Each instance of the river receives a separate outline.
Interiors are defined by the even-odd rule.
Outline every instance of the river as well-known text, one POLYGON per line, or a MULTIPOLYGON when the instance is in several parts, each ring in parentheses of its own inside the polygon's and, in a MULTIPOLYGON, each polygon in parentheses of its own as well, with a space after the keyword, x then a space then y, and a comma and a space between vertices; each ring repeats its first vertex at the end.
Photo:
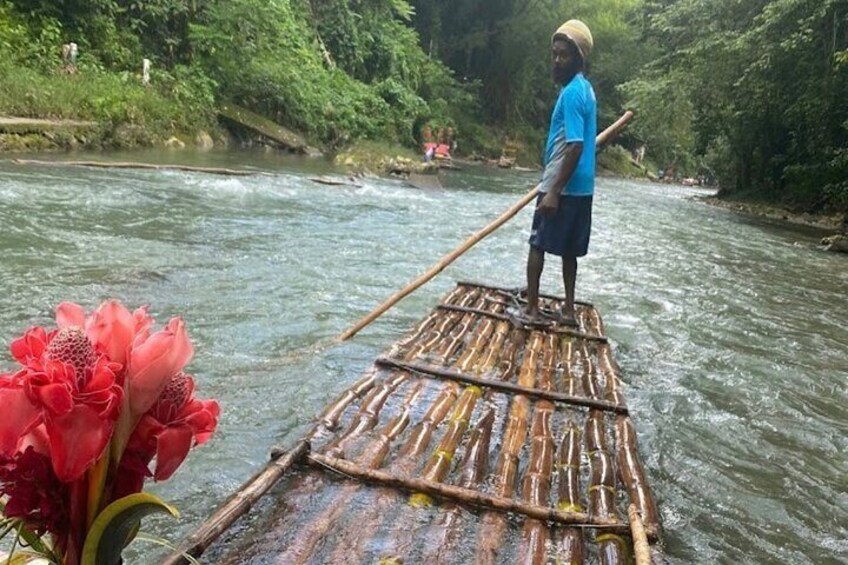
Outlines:
MULTIPOLYGON (((390 180, 365 180, 360 187, 327 187, 307 179, 330 171, 327 164, 267 154, 234 151, 208 154, 141 152, 107 158, 255 168, 263 173, 249 178, 179 172, 19 166, 0 160, 0 339, 3 349, 30 324, 50 324, 54 305, 68 299, 92 308, 108 296, 132 306, 146 304, 161 323, 174 314, 184 316, 197 350, 189 371, 196 375, 200 396, 218 398, 223 411, 217 436, 193 452, 172 480, 151 489, 183 511, 179 524, 153 519, 145 529, 177 541, 266 461, 270 446, 292 443, 327 402, 354 381, 376 355, 411 328, 460 279, 511 286, 522 285, 530 211, 526 210, 348 343, 327 348, 323 345, 518 199, 534 182, 534 175, 477 168, 443 174, 445 191, 421 191, 390 180)), ((623 369, 643 459, 662 510, 667 554, 672 563, 753 563, 832 564, 848 562, 848 258, 815 249, 820 232, 740 216, 693 200, 695 189, 603 178, 598 182, 591 253, 580 265, 577 297, 597 304, 623 369)), ((557 265, 551 261, 543 277, 543 291, 562 293, 557 265)), ((151 563, 159 548, 138 543, 129 558, 132 563, 151 563)), ((11 355, 4 353, 3 365, 11 368, 11 355)))

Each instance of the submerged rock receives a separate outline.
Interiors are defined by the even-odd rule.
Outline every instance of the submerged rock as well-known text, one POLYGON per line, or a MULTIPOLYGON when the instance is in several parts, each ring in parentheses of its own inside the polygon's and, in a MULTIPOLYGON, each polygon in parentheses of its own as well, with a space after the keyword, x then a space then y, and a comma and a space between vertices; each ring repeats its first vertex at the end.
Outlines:
POLYGON ((848 253, 848 236, 840 234, 837 234, 832 236, 826 237, 821 240, 821 244, 826 251, 848 253))

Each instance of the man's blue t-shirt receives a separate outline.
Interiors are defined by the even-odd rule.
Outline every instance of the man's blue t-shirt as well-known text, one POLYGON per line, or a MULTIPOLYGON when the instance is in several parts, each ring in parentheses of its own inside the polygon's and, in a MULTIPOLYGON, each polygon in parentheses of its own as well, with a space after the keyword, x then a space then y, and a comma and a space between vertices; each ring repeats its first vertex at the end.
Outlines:
POLYGON ((563 189, 562 194, 578 196, 586 196, 594 194, 595 172, 595 140, 597 133, 597 105, 594 90, 582 73, 578 73, 561 91, 552 115, 546 148, 544 173, 539 188, 540 192, 548 192, 554 183, 562 163, 567 143, 583 142, 583 151, 572 177, 563 189))

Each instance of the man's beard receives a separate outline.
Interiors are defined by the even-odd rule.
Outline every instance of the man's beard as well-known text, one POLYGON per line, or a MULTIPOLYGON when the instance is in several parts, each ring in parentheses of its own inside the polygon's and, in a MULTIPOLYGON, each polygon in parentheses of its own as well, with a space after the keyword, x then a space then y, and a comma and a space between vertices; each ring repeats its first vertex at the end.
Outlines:
POLYGON ((567 83, 571 78, 579 72, 579 65, 569 65, 571 66, 559 67, 554 67, 553 72, 553 77, 556 83, 563 85, 567 83))

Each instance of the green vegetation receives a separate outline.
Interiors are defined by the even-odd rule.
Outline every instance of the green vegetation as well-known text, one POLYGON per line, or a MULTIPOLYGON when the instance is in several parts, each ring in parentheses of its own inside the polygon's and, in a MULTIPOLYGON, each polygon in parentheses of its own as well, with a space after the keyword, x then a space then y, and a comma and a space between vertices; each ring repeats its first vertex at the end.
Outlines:
POLYGON ((726 194, 761 198, 809 211, 848 211, 848 66, 845 62, 848 45, 848 4, 845 0, 749 0, 744 2, 698 1, 645 2, 641 12, 645 42, 657 49, 658 56, 640 72, 640 76, 621 87, 640 117, 633 131, 647 141, 651 155, 666 166, 689 172, 698 168, 716 179, 726 194))
MULTIPOLYGON (((0 114, 94 120, 102 124, 97 141, 106 145, 148 143, 217 128, 216 108, 230 101, 304 134, 312 144, 338 151, 364 140, 414 147, 423 124, 455 128, 461 153, 497 157, 505 145, 514 148, 522 164, 537 163, 556 90, 550 78, 549 44, 552 31, 567 18, 581 18, 592 28, 596 45, 588 72, 598 94, 600 126, 609 124, 626 108, 635 109, 638 117, 619 142, 629 151, 645 144, 648 161, 678 177, 702 175, 718 182, 726 194, 758 197, 808 210, 837 211, 848 207, 848 0, 571 0, 349 0, 0 0, 0 84, 0 114), (60 47, 73 40, 80 46, 77 74, 64 73, 60 47), (141 59, 152 60, 151 85, 141 86, 141 59)), ((603 159, 618 172, 632 169, 623 150, 603 159)))
POLYGON ((0 113, 25 116, 91 119, 110 124, 130 124, 160 138, 213 126, 215 103, 233 101, 303 133, 315 143, 333 149, 362 138, 413 145, 418 126, 428 119, 453 124, 477 123, 474 85, 460 86, 447 67, 425 55, 409 22, 414 11, 404 0, 316 0, 309 2, 286 0, 146 0, 99 0, 88 2, 54 2, 47 0, 0 0, 0 47, 11 56, 0 67, 3 84, 17 83, 13 90, 0 95, 0 113), (71 40, 79 44, 78 73, 64 74, 60 47, 71 40), (141 86, 141 59, 152 59, 151 86, 141 86))

